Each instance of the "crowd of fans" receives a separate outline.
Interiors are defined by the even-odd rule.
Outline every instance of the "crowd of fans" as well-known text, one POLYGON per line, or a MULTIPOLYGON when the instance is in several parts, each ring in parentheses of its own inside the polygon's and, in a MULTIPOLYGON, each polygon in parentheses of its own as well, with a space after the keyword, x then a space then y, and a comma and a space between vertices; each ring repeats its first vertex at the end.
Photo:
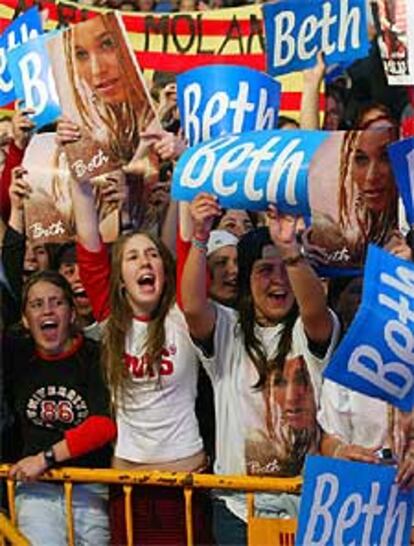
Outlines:
MULTIPOLYGON (((151 145, 161 164, 152 192, 142 213, 119 223, 123 232, 110 248, 101 241, 100 222, 102 209, 118 210, 123 219, 125 194, 111 181, 101 192, 98 211, 96 191, 89 181, 70 184, 77 240, 61 244, 33 244, 26 235, 24 205, 32 190, 22 162, 34 129, 29 110, 19 107, 11 117, 1 119, 1 261, 3 381, 1 424, 3 460, 12 463, 10 475, 18 480, 16 504, 19 527, 34 545, 66 544, 63 493, 59 484, 33 481, 48 469, 58 466, 150 470, 289 476, 301 474, 306 455, 315 453, 350 460, 380 464, 384 455, 398 466, 398 482, 402 488, 414 488, 414 416, 321 378, 322 372, 358 309, 363 277, 320 279, 315 271, 315 257, 299 248, 297 219, 271 208, 265 213, 221 208, 214 196, 200 193, 188 207, 169 200, 171 174, 176 160, 185 147, 180 129, 174 75, 161 73, 154 76, 153 96, 164 128, 151 145)), ((413 260, 412 232, 400 232, 396 220, 397 192, 385 146, 399 138, 399 130, 412 117, 413 101, 407 88, 388 88, 374 42, 369 57, 352 65, 345 74, 326 87, 326 109, 322 129, 375 129, 387 135, 381 157, 387 186, 380 198, 359 181, 358 221, 364 236, 406 260, 413 260)), ((75 532, 81 544, 126 544, 123 490, 98 484, 74 486, 75 532)), ((185 544, 185 511, 180 492, 169 488, 140 487, 133 494, 133 522, 139 544, 185 544)), ((246 507, 244 495, 220 491, 214 495, 196 494, 194 501, 194 528, 196 544, 246 544, 246 507)), ((305 72, 300 121, 280 116, 279 128, 319 129, 318 96, 325 69, 321 57, 316 67, 305 72)), ((258 494, 255 506, 260 513, 274 517, 297 517, 300 497, 292 494, 258 494)), ((205 9, 206 3, 139 0, 135 3, 109 0, 92 4, 139 11, 205 9)), ((61 149, 80 138, 78 125, 63 117, 52 130, 61 149)), ((130 168, 123 176, 142 184, 143 173, 130 168)), ((219 8, 228 3, 210 2, 208 8, 219 8)), ((344 207, 343 222, 346 230, 349 210, 344 207)))

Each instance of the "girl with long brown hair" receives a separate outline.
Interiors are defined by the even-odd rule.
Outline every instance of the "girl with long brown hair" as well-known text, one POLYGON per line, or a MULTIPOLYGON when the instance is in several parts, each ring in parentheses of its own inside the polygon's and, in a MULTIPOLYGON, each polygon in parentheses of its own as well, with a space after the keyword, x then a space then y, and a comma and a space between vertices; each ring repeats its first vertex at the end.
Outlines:
MULTIPOLYGON (((280 215, 272 208, 268 214, 269 226, 252 230, 242 237, 238 245, 238 294, 235 311, 207 300, 206 287, 206 252, 207 242, 214 218, 220 215, 220 208, 215 198, 207 194, 199 194, 190 205, 194 228, 192 244, 184 269, 182 281, 182 304, 191 334, 203 348, 199 356, 212 382, 215 395, 216 423, 216 451, 215 472, 221 474, 262 474, 283 476, 296 475, 302 467, 305 454, 317 451, 318 437, 316 417, 322 370, 329 358, 338 334, 338 323, 328 309, 321 283, 300 252, 295 238, 296 221, 293 217, 280 215)), ((213 505, 214 536, 218 544, 246 544, 246 506, 243 494, 218 492, 213 505)), ((255 495, 255 508, 275 517, 295 517, 298 503, 297 495, 255 495)))
MULTIPOLYGON (((110 267, 107 251, 100 240, 92 190, 89 183, 74 183, 72 192, 78 235, 78 258, 81 276, 98 321, 102 322, 104 363, 113 397, 118 433, 113 464, 115 468, 126 470, 137 469, 179 471, 201 471, 207 466, 194 409, 197 378, 197 359, 183 315, 174 304, 175 290, 175 267, 169 252, 160 241, 148 234, 139 232, 121 236, 113 246, 110 267)), ((182 493, 173 489, 140 487, 134 500, 134 524, 141 544, 177 544, 185 542, 185 517, 182 493)), ((124 505, 123 496, 114 495, 112 502, 112 539, 115 544, 126 542, 123 513, 124 505)), ((205 532, 200 504, 195 502, 195 534, 205 532)), ((196 542, 203 539, 196 536, 196 542)))

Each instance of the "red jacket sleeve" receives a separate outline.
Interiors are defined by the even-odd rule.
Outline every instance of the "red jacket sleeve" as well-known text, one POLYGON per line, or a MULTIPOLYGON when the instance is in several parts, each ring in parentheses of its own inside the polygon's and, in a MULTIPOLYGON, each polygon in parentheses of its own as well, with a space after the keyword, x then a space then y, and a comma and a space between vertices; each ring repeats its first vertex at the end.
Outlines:
POLYGON ((67 442, 69 451, 72 458, 78 457, 100 448, 109 442, 113 441, 116 436, 116 424, 111 418, 104 416, 91 416, 79 425, 65 432, 65 438, 67 442))
POLYGON ((7 152, 3 170, 1 175, 0 190, 0 214, 6 224, 8 222, 10 214, 10 204, 9 189, 11 182, 11 173, 14 167, 19 166, 23 159, 24 151, 17 147, 12 140, 9 146, 8 152, 7 152))
POLYGON ((182 239, 178 230, 176 241, 176 299, 179 306, 182 310, 182 303, 181 284, 183 273, 184 266, 188 256, 191 246, 191 241, 185 241, 182 239))
MULTIPOLYGON (((191 241, 186 241, 182 239, 178 229, 176 241, 176 300, 181 310, 182 308, 182 296, 181 285, 184 267, 191 247, 191 241)), ((207 271, 206 288, 208 292, 211 281, 208 269, 207 271)))
POLYGON ((109 302, 110 284, 110 268, 108 251, 105 245, 101 242, 101 248, 96 252, 92 252, 88 250, 79 243, 77 245, 77 257, 79 268, 80 277, 89 298, 94 316, 97 321, 101 322, 107 318, 110 312, 109 302))
POLYGON ((401 125, 401 135, 403 138, 407 138, 413 136, 414 136, 414 115, 413 117, 409 117, 403 120, 402 124, 401 125))

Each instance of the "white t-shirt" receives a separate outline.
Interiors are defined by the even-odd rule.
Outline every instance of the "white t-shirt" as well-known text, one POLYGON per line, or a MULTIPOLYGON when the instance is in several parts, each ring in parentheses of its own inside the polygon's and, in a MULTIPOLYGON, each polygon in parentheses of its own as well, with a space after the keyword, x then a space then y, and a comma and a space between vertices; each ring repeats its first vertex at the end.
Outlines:
POLYGON ((388 428, 387 405, 384 401, 356 392, 329 380, 325 380, 322 389, 320 409, 318 420, 321 426, 327 433, 336 435, 346 442, 369 448, 388 446, 389 441, 388 434, 388 428))
POLYGON ((115 456, 138 463, 156 463, 172 461, 193 455, 202 449, 202 442, 194 409, 197 387, 198 362, 196 352, 189 335, 185 320, 179 308, 175 305, 167 316, 165 322, 166 340, 160 365, 159 375, 149 377, 144 348, 149 323, 134 319, 130 330, 127 335, 125 350, 125 362, 130 371, 131 385, 118 404, 117 419, 118 434, 115 450, 115 456))
MULTIPOLYGON (((319 359, 310 352, 302 321, 298 318, 293 328, 291 349, 285 362, 284 370, 297 370, 290 373, 291 379, 281 377, 272 380, 261 390, 253 388, 259 376, 245 349, 236 311, 216 304, 217 314, 214 339, 214 357, 208 358, 200 352, 200 358, 213 384, 215 396, 216 424, 216 453, 215 472, 219 474, 263 474, 277 476, 295 475, 300 472, 304 454, 293 453, 301 449, 307 452, 316 451, 318 431, 316 423, 316 414, 322 383, 322 371, 329 359, 339 334, 339 323, 334 316, 334 329, 330 346, 323 359, 319 359), (306 399, 311 410, 307 413, 302 402, 306 399), (304 437, 296 429, 307 429, 304 437), (291 387, 295 382, 299 387, 296 391, 291 387), (295 460, 290 466, 288 454, 295 460)), ((274 358, 277 354, 279 339, 284 326, 266 327, 256 326, 256 333, 265 348, 268 360, 274 358)), ((246 520, 246 511, 244 495, 239 493, 231 494, 219 492, 219 496, 225 500, 228 508, 239 518, 246 520)), ((256 509, 265 506, 266 512, 280 513, 280 496, 256 495, 256 509)))

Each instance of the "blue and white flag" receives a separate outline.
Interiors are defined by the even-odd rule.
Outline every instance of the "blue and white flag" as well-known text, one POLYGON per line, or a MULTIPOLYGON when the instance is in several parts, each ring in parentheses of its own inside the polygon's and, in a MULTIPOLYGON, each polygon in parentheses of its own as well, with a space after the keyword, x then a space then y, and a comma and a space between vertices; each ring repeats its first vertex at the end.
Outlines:
POLYGON ((0 106, 6 105, 15 100, 16 97, 13 82, 9 72, 7 56, 12 50, 43 33, 42 23, 38 8, 35 7, 22 14, 5 29, 0 38, 0 106))
POLYGON ((186 137, 190 146, 218 137, 225 135, 250 131, 254 130, 275 129, 277 124, 281 88, 280 83, 274 80, 269 76, 251 68, 229 65, 214 65, 201 67, 185 72, 177 77, 177 96, 181 122, 186 137))
POLYGON ((369 44, 367 28, 365 0, 287 0, 262 5, 266 36, 267 71, 273 76, 302 70, 315 64, 317 52, 321 50, 324 54, 326 64, 349 62, 367 56, 369 49, 369 44))
POLYGON ((361 305, 347 333, 337 349, 324 373, 325 377, 361 393, 387 401, 404 411, 410 411, 414 406, 414 263, 398 258, 372 244, 369 249, 365 267, 363 292, 361 305))
POLYGON ((295 545, 300 546, 316 545, 320 546, 359 545, 405 546, 409 544, 414 500, 414 491, 402 491, 395 482, 397 468, 378 464, 359 463, 308 455, 305 466, 304 481, 295 545))
POLYGON ((29 41, 10 52, 7 57, 11 75, 14 83, 16 98, 24 100, 24 108, 32 108, 36 111, 31 117, 35 124, 37 129, 49 123, 54 122, 61 113, 53 75, 45 43, 57 33, 53 32, 38 37, 29 41))
POLYGON ((388 151, 391 161, 396 181, 404 206, 408 222, 411 226, 414 225, 414 136, 406 139, 398 141, 388 147, 388 151))

